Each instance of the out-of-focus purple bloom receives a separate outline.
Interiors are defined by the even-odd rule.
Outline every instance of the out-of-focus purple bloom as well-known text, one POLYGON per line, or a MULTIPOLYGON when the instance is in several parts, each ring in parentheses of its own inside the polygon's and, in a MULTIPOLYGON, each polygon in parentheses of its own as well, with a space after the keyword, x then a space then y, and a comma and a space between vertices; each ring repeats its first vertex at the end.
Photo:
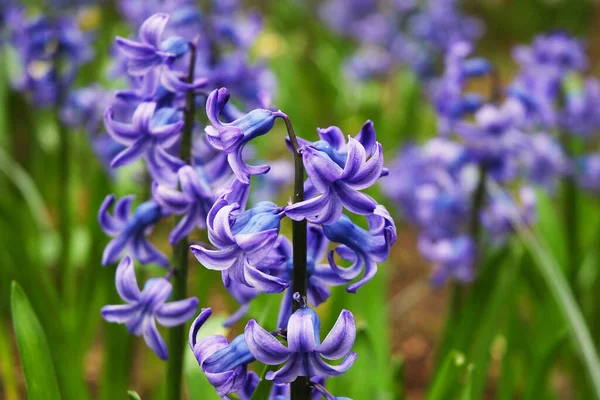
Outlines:
POLYGON ((574 171, 575 177, 579 185, 586 190, 591 192, 598 193, 600 192, 600 155, 596 154, 590 154, 579 158, 574 161, 574 171))
POLYGON ((61 120, 70 127, 79 128, 83 127, 88 135, 93 136, 97 135, 101 129, 105 110, 109 107, 114 97, 114 93, 106 90, 97 85, 78 89, 70 92, 66 102, 61 111, 61 120))
POLYGON ((530 47, 522 46, 517 47, 514 52, 515 57, 522 67, 527 68, 538 68, 542 66, 547 66, 555 69, 557 73, 563 74, 572 70, 581 71, 587 69, 588 63, 583 44, 578 40, 571 37, 563 32, 557 32, 549 34, 536 36, 530 47))
POLYGON ((568 133, 586 137, 589 137, 597 133, 600 129, 600 82, 594 78, 589 78, 580 84, 576 77, 568 77, 565 83, 565 103, 562 117, 561 124, 568 133))
POLYGON ((114 195, 108 195, 99 209, 98 219, 103 231, 113 238, 104 249, 102 264, 107 265, 118 260, 122 252, 127 249, 136 260, 144 264, 155 263, 164 267, 169 267, 169 260, 147 240, 145 236, 156 222, 163 216, 163 210, 155 201, 148 201, 140 204, 132 215, 131 210, 131 203, 135 197, 129 196, 122 198, 114 204, 116 199, 114 195), (114 215, 110 215, 108 209, 115 204, 114 215))
POLYGON ((280 193, 283 188, 290 184, 293 179, 294 172, 294 168, 292 163, 286 160, 278 160, 270 163, 271 168, 268 174, 256 176, 256 182, 253 183, 254 187, 251 193, 251 198, 254 202, 265 201, 276 198, 280 193))
POLYGON ((333 223, 341 216, 343 208, 360 215, 369 215, 374 212, 376 204, 373 199, 359 191, 373 185, 381 177, 383 170, 383 154, 381 144, 375 141, 374 130, 371 135, 362 135, 363 131, 358 135, 356 139, 349 137, 347 145, 340 130, 335 126, 319 132, 321 136, 325 135, 328 140, 321 140, 312 144, 302 141, 305 145, 301 149, 304 165, 311 184, 319 195, 299 203, 291 204, 286 207, 286 215, 293 220, 301 220, 305 218, 311 222, 319 224, 333 223))
POLYGON ((209 238, 217 250, 211 250, 199 245, 194 245, 190 248, 200 263, 209 269, 221 271, 224 285, 228 288, 234 281, 267 293, 278 293, 284 290, 289 284, 285 280, 273 276, 268 273, 269 269, 282 263, 280 259, 269 257, 271 251, 275 245, 279 231, 280 221, 284 214, 282 209, 272 202, 262 202, 247 210, 242 212, 240 204, 235 202, 230 203, 225 195, 216 201, 208 215, 207 221, 209 238))
POLYGON ((195 314, 198 304, 198 299, 194 297, 182 300, 166 303, 171 294, 172 286, 166 278, 153 278, 148 280, 141 292, 138 285, 131 257, 126 256, 120 263, 117 269, 115 280, 117 290, 121 298, 129 304, 125 305, 111 305, 103 307, 101 311, 103 318, 108 321, 126 325, 130 333, 138 336, 142 334, 147 345, 156 353, 158 357, 164 360, 168 359, 168 349, 156 326, 156 321, 163 326, 171 327, 183 324, 195 314))
POLYGON ((368 79, 385 76, 394 64, 394 60, 391 54, 386 50, 376 46, 363 46, 347 60, 344 66, 344 72, 346 76, 352 80, 362 81, 368 79))
POLYGON ((227 289, 232 296, 241 306, 223 323, 223 327, 230 327, 247 314, 250 306, 250 302, 260 294, 260 291, 254 288, 248 287, 247 285, 234 281, 232 281, 227 289))
POLYGON ((249 321, 245 329, 245 337, 247 345, 254 358, 263 363, 269 365, 285 364, 280 370, 267 372, 266 379, 272 380, 276 383, 288 383, 293 381, 299 376, 313 377, 318 376, 326 378, 341 375, 351 367, 357 357, 356 353, 351 352, 356 336, 356 328, 354 318, 350 311, 343 310, 334 326, 323 342, 320 341, 320 323, 319 318, 313 310, 307 307, 302 307, 291 315, 287 328, 287 348, 254 320, 249 321), (344 357, 343 361, 337 366, 332 366, 323 361, 322 357, 333 360, 344 357))
POLYGON ((252 377, 248 380, 247 364, 255 360, 246 343, 245 335, 238 336, 230 344, 224 336, 214 335, 202 338, 198 340, 197 336, 200 329, 212 313, 211 308, 203 309, 190 328, 189 335, 189 344, 202 370, 206 375, 208 380, 215 388, 219 396, 224 396, 228 394, 240 391, 244 392, 245 386, 255 381, 252 377))
POLYGON ((116 156, 111 163, 111 167, 115 168, 130 164, 144 156, 151 176, 157 181, 171 183, 175 172, 184 165, 182 161, 168 153, 166 149, 174 145, 178 140, 184 123, 181 119, 180 112, 172 108, 162 108, 156 111, 156 103, 144 102, 139 105, 133 115, 131 125, 113 120, 113 110, 109 107, 105 113, 104 120, 107 131, 114 140, 128 147, 116 156))
POLYGON ((248 184, 250 175, 265 174, 271 169, 268 165, 250 166, 243 160, 242 153, 246 144, 253 139, 269 132, 273 126, 277 114, 269 110, 263 109, 256 109, 238 119, 228 123, 223 123, 219 118, 229 100, 230 96, 227 89, 221 88, 212 92, 208 98, 206 105, 207 115, 212 125, 205 127, 209 143, 217 149, 223 151, 227 154, 229 164, 239 181, 248 184))
POLYGON ((482 213, 480 217, 483 225, 490 236, 492 243, 497 245, 505 243, 510 233, 513 232, 513 225, 512 221, 517 218, 526 225, 530 225, 535 221, 537 201, 535 192, 531 187, 525 186, 520 188, 519 195, 520 205, 517 205, 514 199, 507 194, 503 192, 499 195, 492 198, 488 206, 482 213))
POLYGON ((352 266, 346 268, 337 266, 335 262, 333 250, 328 253, 328 260, 331 267, 341 278, 348 280, 356 278, 364 268, 364 276, 358 281, 347 288, 348 292, 354 293, 362 286, 374 277, 377 271, 377 262, 382 262, 387 259, 392 245, 397 239, 395 223, 384 206, 378 205, 372 215, 368 217, 369 230, 365 230, 352 222, 347 216, 343 215, 334 223, 323 227, 324 234, 329 240, 342 244, 334 249, 342 259, 353 263, 352 266))
POLYGON ((544 133, 539 133, 528 137, 529 145, 527 145, 521 156, 526 175, 532 183, 539 185, 551 192, 555 189, 558 180, 569 172, 569 161, 565 154, 559 142, 549 135, 544 133))
POLYGON ((64 16, 54 18, 39 16, 32 19, 27 19, 23 12, 13 12, 9 21, 12 32, 12 44, 17 51, 22 65, 21 74, 14 83, 16 88, 31 95, 34 103, 42 107, 65 102, 69 88, 75 78, 80 66, 92 58, 91 36, 81 31, 72 17, 64 16))
POLYGON ((177 173, 179 183, 181 190, 177 190, 169 186, 156 183, 153 186, 153 199, 162 206, 164 210, 172 214, 183 216, 171 233, 169 237, 169 241, 171 245, 175 244, 185 236, 189 234, 195 227, 202 229, 206 227, 206 217, 214 201, 214 196, 210 187, 198 174, 192 167, 187 165, 180 168, 177 173))
POLYGON ((440 286, 449 279, 455 278, 463 282, 471 282, 474 278, 475 245, 471 238, 465 235, 454 237, 435 239, 422 235, 419 239, 419 249, 423 256, 435 264, 432 276, 431 281, 434 286, 440 286))

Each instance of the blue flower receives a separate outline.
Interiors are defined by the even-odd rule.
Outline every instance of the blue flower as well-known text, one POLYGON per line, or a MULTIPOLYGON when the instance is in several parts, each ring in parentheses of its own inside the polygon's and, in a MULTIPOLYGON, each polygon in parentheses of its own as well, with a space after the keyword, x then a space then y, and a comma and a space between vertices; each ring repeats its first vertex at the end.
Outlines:
POLYGON ((276 383, 288 383, 293 381, 299 376, 311 377, 318 376, 326 378, 341 375, 351 367, 357 357, 356 353, 351 352, 356 336, 356 328, 354 318, 350 311, 342 310, 333 328, 322 343, 320 339, 320 323, 319 318, 313 310, 307 307, 302 307, 291 315, 287 328, 287 348, 253 319, 247 323, 244 334, 247 345, 254 358, 267 365, 276 365, 285 363, 283 367, 276 371, 269 371, 266 376, 266 380, 272 380, 276 383), (339 365, 332 366, 325 362, 322 357, 333 360, 345 357, 339 365))
POLYGON ((219 118, 229 100, 230 96, 227 89, 221 88, 212 92, 207 99, 206 108, 207 115, 212 125, 205 127, 209 143, 217 149, 223 151, 227 154, 229 164, 238 180, 247 184, 251 175, 264 174, 268 172, 270 167, 266 165, 256 166, 248 166, 242 158, 242 153, 246 144, 253 139, 269 132, 273 126, 277 113, 263 109, 256 109, 229 123, 222 123, 219 118))
POLYGON ((377 271, 377 262, 382 262, 386 260, 389 254, 391 246, 397 239, 394 221, 383 206, 377 205, 373 215, 368 217, 369 230, 365 230, 352 222, 347 216, 343 215, 335 223, 322 227, 327 239, 342 245, 335 248, 335 252, 344 260, 352 262, 352 266, 346 268, 340 267, 335 263, 333 250, 328 253, 328 260, 331 267, 341 278, 348 280, 356 278, 364 268, 364 276, 358 281, 347 288, 348 292, 354 293, 362 286, 374 277, 377 271))
POLYGON ((114 216, 109 215, 108 209, 114 204, 116 199, 114 195, 109 195, 105 199, 100 208, 98 215, 99 222, 103 230, 113 238, 104 249, 102 264, 107 265, 116 261, 124 250, 128 249, 135 259, 144 264, 155 263, 164 267, 169 267, 169 260, 145 238, 145 234, 163 215, 163 210, 155 201, 148 201, 140 204, 132 215, 131 210, 131 204, 134 198, 133 196, 127 196, 116 202, 114 216))
POLYGON ((597 193, 600 192, 600 155, 596 154, 589 154, 578 158, 574 162, 574 171, 575 177, 579 185, 584 189, 593 193, 597 193))
POLYGON ((224 336, 214 335, 202 338, 198 340, 197 336, 200 329, 212 313, 211 308, 201 309, 201 312, 191 325, 189 333, 189 344, 202 370, 206 375, 209 382, 214 386, 219 396, 225 396, 230 393, 244 391, 245 386, 251 385, 254 380, 252 375, 248 376, 247 364, 255 360, 251 353, 243 335, 239 335, 230 344, 224 336))
POLYGON ((513 232, 513 219, 519 219, 524 225, 532 225, 535 221, 537 206, 537 201, 535 192, 531 187, 525 186, 520 188, 519 193, 520 204, 516 203, 515 199, 503 192, 493 197, 486 208, 481 214, 481 222, 490 236, 492 243, 497 245, 506 243, 509 234, 513 232))
POLYGON ((431 260, 435 264, 433 273, 431 279, 432 284, 437 287, 441 286, 448 279, 455 278, 464 282, 471 282, 474 278, 475 245, 473 241, 469 236, 463 235, 446 238, 433 239, 422 234, 419 239, 419 249, 426 259, 431 260))
POLYGON ((158 357, 164 360, 168 359, 168 349, 156 326, 156 321, 163 326, 171 327, 183 324, 195 314, 198 304, 198 299, 194 297, 182 300, 166 303, 171 294, 172 287, 168 280, 163 278, 153 278, 147 281, 141 292, 136 279, 133 263, 130 257, 126 255, 117 268, 115 281, 117 290, 122 299, 128 303, 127 305, 111 305, 103 307, 101 311, 103 318, 108 321, 126 325, 130 333, 137 336, 142 335, 147 345, 156 353, 158 357))

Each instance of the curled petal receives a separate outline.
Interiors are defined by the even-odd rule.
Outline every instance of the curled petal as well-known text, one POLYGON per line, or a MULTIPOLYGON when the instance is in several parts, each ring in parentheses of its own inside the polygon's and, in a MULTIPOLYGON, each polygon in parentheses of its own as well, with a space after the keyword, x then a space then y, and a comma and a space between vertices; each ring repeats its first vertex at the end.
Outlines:
POLYGON ((139 139, 129 147, 128 147, 115 156, 112 160, 110 164, 111 168, 116 168, 131 164, 139 159, 143 155, 147 148, 148 142, 147 138, 143 137, 139 139))
POLYGON ((332 183, 341 177, 343 171, 341 167, 331 160, 331 158, 326 154, 311 147, 305 147, 301 149, 303 160, 308 176, 313 184, 321 193, 325 192, 332 183))
POLYGON ((374 277, 377 271, 377 264, 371 259, 367 258, 365 265, 365 273, 363 277, 358 281, 352 285, 348 286, 347 291, 351 293, 355 293, 358 289, 369 281, 374 277))
POLYGON ((353 264, 349 267, 340 267, 335 263, 334 254, 333 250, 328 253, 328 261, 330 266, 335 273, 341 278, 348 281, 354 279, 359 275, 362 270, 363 261, 362 261, 361 257, 356 256, 353 261, 353 264))
POLYGON ((207 217, 209 238, 214 245, 222 248, 225 247, 230 246, 236 243, 231 230, 230 214, 241 207, 237 204, 228 204, 227 200, 223 199, 219 199, 213 206, 209 212, 207 217))
POLYGON ((161 72, 160 77, 160 82, 165 89, 172 92, 176 93, 180 93, 199 89, 203 87, 208 83, 208 79, 204 78, 194 80, 194 82, 190 83, 185 82, 182 77, 178 76, 176 72, 172 70, 166 65, 164 65, 161 72))
POLYGON ((190 328, 188 338, 190 347, 193 351, 195 345, 197 341, 196 337, 200 329, 203 325, 208 319, 212 313, 212 308, 203 308, 197 318, 193 322, 190 328))
POLYGON ((243 146, 239 146, 234 152, 228 154, 227 157, 228 162, 237 179, 244 184, 249 184, 250 180, 249 177, 252 175, 260 175, 268 173, 271 167, 267 165, 251 166, 245 163, 242 156, 243 150, 243 146))
POLYGON ((156 102, 141 102, 136 109, 132 117, 132 123, 135 129, 142 134, 146 134, 150 132, 150 124, 153 116, 154 116, 156 108, 156 102))
POLYGON ((114 213, 115 217, 122 221, 126 221, 131 213, 131 205, 135 197, 136 196, 130 195, 131 196, 126 196, 122 198, 116 203, 114 213))
POLYGON ((193 245, 189 248, 199 262, 208 269, 222 271, 229 268, 238 260, 239 254, 239 250, 234 246, 220 250, 210 250, 198 245, 193 245))
POLYGON ((238 245, 245 253, 251 263, 257 264, 267 256, 271 251, 276 242, 278 235, 279 228, 275 228, 263 232, 243 234, 236 234, 235 239, 238 245))
POLYGON ((285 383, 289 383, 295 380, 299 375, 302 369, 303 357, 297 354, 292 356, 288 362, 282 368, 277 371, 268 371, 266 375, 266 379, 274 381, 276 383, 284 384, 285 383))
POLYGON ((321 261, 325 254, 329 245, 329 242, 320 226, 311 224, 308 228, 307 243, 308 252, 312 257, 315 262, 321 261))
POLYGON ((310 222, 316 224, 326 224, 334 222, 342 215, 342 204, 337 195, 329 190, 324 193, 311 199, 301 202, 288 205, 285 209, 285 213, 290 219, 298 221, 306 218, 310 222))
POLYGON ((115 282, 117 291, 122 299, 129 302, 139 301, 141 294, 136 277, 133 263, 130 257, 126 256, 119 264, 116 271, 115 282))
POLYGON ((158 331, 154 319, 150 318, 147 322, 143 334, 144 340, 149 347, 153 350, 160 359, 164 360, 168 360, 168 350, 166 344, 164 340, 158 331))
POLYGON ((250 320, 245 327, 245 339, 249 349, 253 356, 259 361, 265 364, 272 365, 280 364, 288 360, 290 357, 291 352, 274 337, 260 326, 255 320, 250 320))
POLYGON ((141 26, 139 30, 140 39, 146 44, 158 49, 160 44, 160 39, 163 32, 169 19, 169 15, 165 13, 156 13, 147 19, 141 26))
POLYGON ((99 210, 98 215, 98 220, 101 227, 104 232, 112 236, 116 235, 121 231, 122 227, 122 223, 118 221, 112 216, 110 214, 108 210, 114 203, 116 198, 115 195, 108 195, 103 202, 99 210))
POLYGON ((138 317, 143 308, 143 304, 139 303, 133 303, 135 304, 119 305, 111 305, 102 307, 101 312, 104 319, 109 322, 120 323, 126 323, 138 317))
POLYGON ((194 297, 186 299, 172 302, 164 304, 156 310, 156 316, 157 320, 161 325, 169 327, 176 326, 184 323, 194 315, 198 306, 198 299, 194 297))
POLYGON ((377 203, 370 197, 362 193, 352 189, 343 183, 337 181, 335 187, 339 200, 346 209, 356 214, 363 215, 371 215, 375 210, 377 203))
POLYGON ((152 191, 153 197, 160 206, 167 210, 169 213, 180 214, 186 211, 193 200, 187 194, 178 191, 165 185, 155 184, 152 187, 152 191))
POLYGON ((128 244, 128 239, 123 235, 121 235, 116 237, 108 243, 103 252, 102 261, 102 265, 106 266, 107 265, 117 261, 120 255, 128 244))
POLYGON ((200 181, 198 174, 193 167, 187 165, 182 167, 178 171, 178 176, 181 187, 183 192, 188 194, 197 198, 212 198, 212 192, 209 186, 200 181))
POLYGON ((131 124, 122 123, 113 120, 113 113, 110 107, 104 112, 104 121, 107 132, 114 140, 121 144, 129 146, 139 139, 140 135, 139 131, 131 124))
POLYGON ((212 91, 207 100, 206 107, 207 115, 212 125, 217 127, 223 125, 219 119, 219 115, 229 100, 230 95, 226 88, 220 88, 220 89, 212 91))
POLYGON ((356 338, 356 329, 354 317, 350 311, 346 310, 342 310, 334 326, 322 343, 315 350, 327 359, 334 360, 338 359, 350 353, 356 338))
POLYGON ((353 364, 357 357, 357 353, 351 353, 347 355, 344 359, 340 365, 334 366, 328 364, 322 360, 318 353, 315 352, 308 354, 309 361, 308 362, 310 366, 312 371, 311 375, 316 376, 320 376, 325 378, 329 378, 341 375, 349 369, 353 364))
POLYGON ((204 219, 198 219, 202 214, 198 211, 199 207, 195 204, 181 219, 174 228, 171 232, 169 236, 169 242, 172 246, 177 243, 184 237, 191 233, 196 226, 200 227, 204 227, 204 219))
POLYGON ((319 135, 321 139, 327 142, 336 150, 340 150, 345 144, 345 137, 343 133, 339 127, 335 126, 333 126, 323 129, 317 129, 319 135))
POLYGON ((161 266, 165 267, 169 267, 169 260, 155 247, 150 243, 141 235, 134 239, 131 249, 131 252, 138 261, 144 264, 155 263, 161 266))
POLYGON ((320 340, 319 336, 320 328, 320 323, 317 315, 311 308, 303 308, 293 313, 289 320, 287 337, 289 350, 296 353, 308 353, 314 351, 319 344, 320 340))
POLYGON ((367 156, 371 155, 374 149, 373 148, 376 143, 376 134, 373 123, 373 122, 369 120, 362 126, 361 130, 355 138, 359 142, 361 143, 365 150, 367 156))
POLYGON ((344 168, 340 178, 344 180, 351 178, 360 170, 361 166, 365 165, 366 157, 365 150, 361 144, 353 138, 349 137, 348 146, 348 154, 344 168))
POLYGON ((156 49, 151 46, 128 39, 121 37, 116 37, 115 41, 117 45, 119 50, 128 58, 133 59, 137 59, 146 60, 154 58, 156 55, 156 49))
POLYGON ((346 184, 353 189, 360 190, 370 187, 382 176, 383 170, 383 153, 381 143, 376 143, 375 151, 369 160, 361 166, 360 170, 348 179, 344 179, 346 184))
POLYGON ((250 287, 252 287, 264 293, 279 293, 286 289, 290 284, 284 279, 278 278, 265 273, 246 263, 244 270, 244 279, 250 287))

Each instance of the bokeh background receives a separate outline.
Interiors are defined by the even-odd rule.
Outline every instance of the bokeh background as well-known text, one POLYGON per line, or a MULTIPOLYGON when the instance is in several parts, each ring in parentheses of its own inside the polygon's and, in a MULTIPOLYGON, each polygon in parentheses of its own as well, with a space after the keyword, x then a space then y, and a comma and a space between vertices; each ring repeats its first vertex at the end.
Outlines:
MULTIPOLYGON (((537 220, 531 229, 537 248, 516 234, 508 246, 490 249, 485 269, 471 285, 449 282, 436 288, 430 284, 431 264, 418 253, 418 228, 404 221, 400 207, 377 188, 369 193, 387 206, 397 220, 398 240, 376 278, 353 296, 337 287, 330 301, 319 308, 325 330, 332 325, 341 308, 353 310, 358 320, 357 363, 347 374, 328 382, 328 388, 356 399, 486 398, 509 399, 594 399, 593 382, 572 330, 585 329, 595 344, 600 343, 599 213, 597 196, 578 190, 576 202, 578 221, 566 221, 570 206, 561 190, 551 195, 539 190, 537 220), (563 276, 570 256, 566 238, 577 229, 583 271, 573 285, 563 285, 584 321, 575 328, 564 316, 564 306, 538 267, 540 263, 563 276), (464 397, 470 384, 476 386, 473 397, 464 397)), ((23 67, 10 38, 9 25, 3 18, 0 71, 0 398, 11 400, 27 397, 25 383, 16 344, 11 312, 10 285, 13 280, 21 284, 46 334, 63 396, 67 399, 121 399, 127 389, 135 389, 143 399, 160 398, 165 367, 141 341, 128 335, 124 326, 107 324, 100 318, 99 307, 118 300, 114 287, 114 267, 100 267, 101 254, 108 240, 96 221, 97 211, 106 194, 149 196, 148 185, 138 165, 115 174, 108 170, 96 153, 83 126, 68 129, 72 145, 67 159, 70 177, 71 262, 75 272, 65 287, 58 287, 56 277, 60 269, 59 178, 61 164, 59 109, 37 106, 28 95, 14 86, 13 78, 23 67)), ((251 49, 251 57, 270 67, 276 80, 273 104, 291 117, 298 135, 315 141, 317 127, 336 125, 353 136, 368 118, 373 121, 387 160, 393 161, 404 143, 423 143, 438 134, 438 121, 421 79, 408 65, 397 64, 378 77, 357 80, 347 73, 347 62, 359 48, 358 40, 336 32, 318 11, 325 1, 309 0, 242 1, 244 9, 260 13, 264 26, 251 49)), ((460 12, 479 19, 484 29, 472 52, 493 62, 503 83, 511 82, 518 68, 511 54, 514 45, 530 43, 535 36, 560 29, 583 40, 589 60, 589 74, 595 75, 600 54, 600 3, 578 0, 472 0, 459 3, 460 12)), ((133 35, 137 29, 127 22, 114 1, 66 5, 67 12, 75 16, 82 29, 93 34, 93 58, 79 69, 74 87, 118 88, 123 84, 108 77, 113 37, 133 35)), ((208 329, 233 336, 243 330, 243 321, 227 332, 218 323, 239 306, 220 286, 220 276, 202 269, 193 259, 189 291, 220 315, 208 329)), ((185 366, 186 393, 192 400, 217 398, 191 356, 185 366)), ((290 159, 283 141, 284 129, 278 125, 270 140, 257 141, 256 150, 260 159, 290 159)), ((275 323, 278 306, 277 296, 261 296, 253 302, 248 316, 275 323)), ((165 219, 155 228, 151 240, 168 255, 170 251, 167 238, 173 222, 165 219)), ((26 0, 23 5, 31 16, 44 10, 44 4, 26 0)), ((292 192, 286 184, 276 197, 283 204, 292 192)), ((59 5, 49 1, 51 12, 58 12, 59 5)), ((475 82, 475 90, 487 83, 475 82)), ((150 267, 147 277, 157 272, 150 267)))

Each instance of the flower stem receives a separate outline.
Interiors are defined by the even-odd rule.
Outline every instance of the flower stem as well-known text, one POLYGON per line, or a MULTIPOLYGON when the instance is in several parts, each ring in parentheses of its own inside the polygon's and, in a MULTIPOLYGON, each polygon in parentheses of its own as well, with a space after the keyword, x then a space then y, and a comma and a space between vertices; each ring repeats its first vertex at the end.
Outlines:
POLYGON ((71 209, 70 194, 70 156, 71 152, 70 133, 68 129, 60 119, 60 108, 56 111, 57 115, 57 125, 59 137, 58 183, 57 209, 59 224, 59 232, 61 243, 60 254, 58 262, 59 274, 59 286, 63 299, 69 305, 73 289, 70 284, 70 276, 71 272, 70 261, 71 235, 71 226, 70 213, 71 209))
MULTIPOLYGON (((171 329, 169 336, 169 358, 167 366, 167 376, 166 399, 171 400, 181 400, 182 386, 181 387, 186 336, 185 323, 171 329)), ((187 286, 189 243, 186 235, 173 248, 173 269, 174 273, 173 300, 177 301, 186 298, 187 286)), ((193 90, 189 90, 186 94, 186 98, 184 114, 184 125, 181 138, 180 157, 186 164, 191 165, 191 155, 192 133, 194 122, 195 100, 195 94, 193 90)), ((190 42, 190 63, 187 82, 192 83, 194 78, 196 59, 196 45, 190 42)), ((176 217, 177 224, 181 217, 176 217)))
MULTIPOLYGON (((293 293, 299 293, 302 298, 306 299, 307 293, 307 263, 306 259, 307 251, 307 222, 304 218, 302 221, 292 221, 292 228, 293 260, 293 293)), ((294 153, 295 174, 293 203, 304 201, 304 166, 296 135, 288 115, 283 116, 294 153)), ((291 400, 310 400, 311 390, 308 377, 299 377, 291 383, 291 400)), ((300 302, 292 301, 292 311, 297 311, 300 307, 300 302)))

